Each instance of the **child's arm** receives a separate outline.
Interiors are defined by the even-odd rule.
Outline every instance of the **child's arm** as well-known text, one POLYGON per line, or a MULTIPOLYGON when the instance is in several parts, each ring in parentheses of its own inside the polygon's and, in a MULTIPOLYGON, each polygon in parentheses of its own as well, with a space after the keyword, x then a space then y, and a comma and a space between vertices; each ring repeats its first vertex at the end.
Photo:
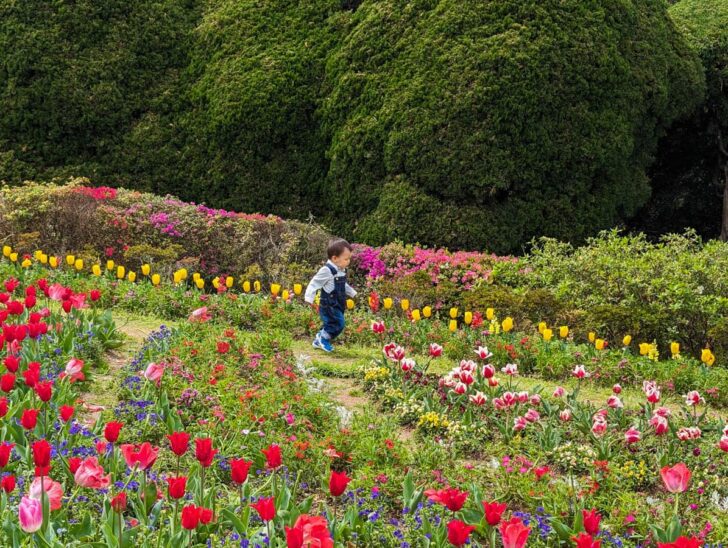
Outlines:
POLYGON ((346 295, 349 297, 353 298, 357 295, 357 291, 356 291, 347 283, 345 286, 346 295))
POLYGON ((304 297, 305 302, 313 305, 317 291, 323 288, 324 284, 330 280, 333 276, 328 268, 324 265, 315 275, 308 284, 304 297))

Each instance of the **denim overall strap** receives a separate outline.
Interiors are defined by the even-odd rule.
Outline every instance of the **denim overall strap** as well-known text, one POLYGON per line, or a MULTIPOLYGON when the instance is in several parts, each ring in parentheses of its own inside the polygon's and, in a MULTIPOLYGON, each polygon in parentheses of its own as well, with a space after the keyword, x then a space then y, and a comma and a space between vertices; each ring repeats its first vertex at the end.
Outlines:
POLYGON ((334 277, 335 288, 330 294, 322 290, 322 304, 344 311, 346 307, 346 286, 347 280, 346 275, 341 276, 337 276, 338 270, 333 266, 327 263, 326 265, 329 269, 334 277))

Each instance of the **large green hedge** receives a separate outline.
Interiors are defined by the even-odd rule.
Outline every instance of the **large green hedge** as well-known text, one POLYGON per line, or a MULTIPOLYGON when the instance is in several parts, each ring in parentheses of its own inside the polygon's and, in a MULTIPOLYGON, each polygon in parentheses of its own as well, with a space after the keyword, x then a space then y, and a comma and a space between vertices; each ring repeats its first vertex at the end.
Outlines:
POLYGON ((12 182, 73 174, 91 176, 96 182, 166 192, 218 206, 304 218, 312 213, 341 233, 374 243, 400 237, 456 247, 484 247, 500 252, 517 250, 533 236, 545 234, 575 241, 630 217, 651 193, 646 173, 658 139, 673 120, 692 111, 701 99, 704 85, 698 58, 673 26, 662 0, 387 0, 341 1, 165 0, 56 2, 0 0, 0 178, 12 182))

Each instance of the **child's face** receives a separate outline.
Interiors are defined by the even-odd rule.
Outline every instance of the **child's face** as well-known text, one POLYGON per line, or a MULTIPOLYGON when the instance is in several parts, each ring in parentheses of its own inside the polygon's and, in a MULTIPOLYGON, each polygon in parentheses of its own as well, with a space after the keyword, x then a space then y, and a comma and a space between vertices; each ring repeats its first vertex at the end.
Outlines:
POLYGON ((345 248, 341 255, 337 256, 333 256, 330 260, 339 268, 344 269, 348 267, 351 259, 351 251, 345 248))

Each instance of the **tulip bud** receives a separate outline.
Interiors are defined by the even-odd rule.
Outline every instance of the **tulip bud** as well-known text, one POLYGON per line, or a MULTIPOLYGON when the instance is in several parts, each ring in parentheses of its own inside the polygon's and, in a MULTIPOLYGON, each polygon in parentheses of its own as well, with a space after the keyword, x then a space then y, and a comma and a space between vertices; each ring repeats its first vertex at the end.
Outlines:
POLYGON ((429 306, 424 306, 422 310, 422 315, 426 318, 430 318, 432 313, 432 308, 429 306))

